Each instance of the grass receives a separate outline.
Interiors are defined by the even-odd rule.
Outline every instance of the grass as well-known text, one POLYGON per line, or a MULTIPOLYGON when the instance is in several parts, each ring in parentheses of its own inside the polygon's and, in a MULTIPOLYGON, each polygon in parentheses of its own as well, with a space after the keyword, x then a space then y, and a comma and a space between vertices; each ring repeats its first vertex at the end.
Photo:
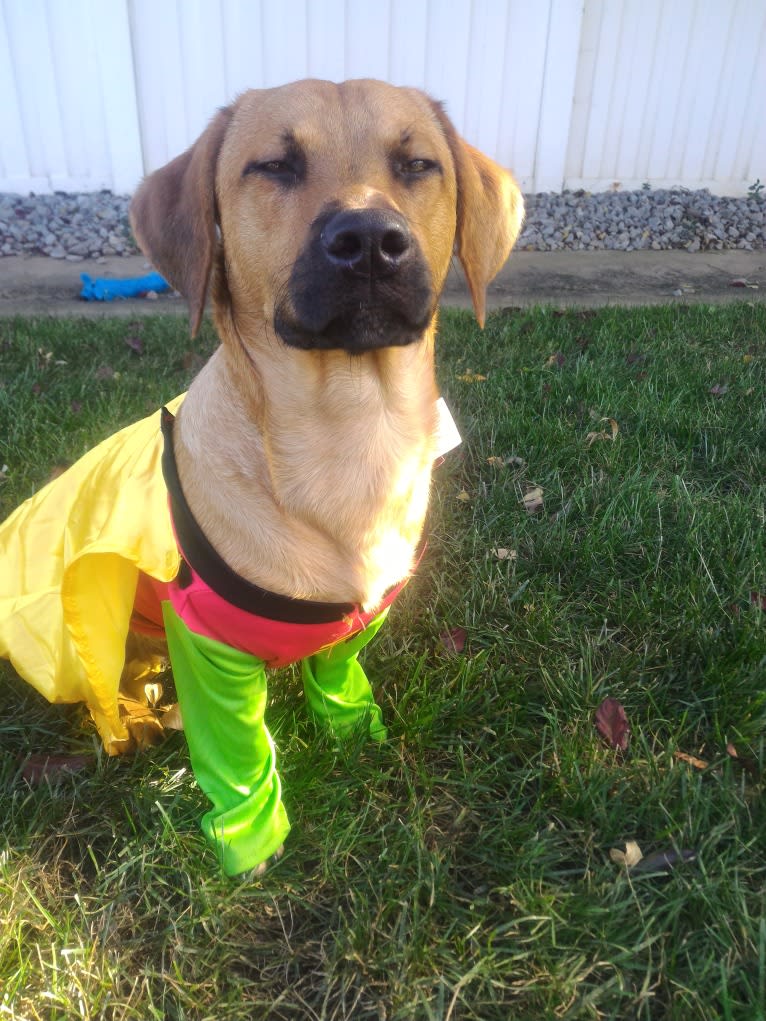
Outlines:
MULTIPOLYGON (((297 674, 288 670, 273 678, 270 724, 279 746, 285 798, 294 825, 284 858, 256 883, 221 878, 197 828, 204 801, 193 780, 182 735, 129 762, 98 755, 92 729, 77 707, 50 706, 0 665, 0 1017, 65 1021, 72 1019, 334 1019, 389 1021, 490 1021, 560 1019, 763 1021, 766 998, 766 811, 762 779, 766 756, 766 305, 743 305, 561 314, 543 310, 498 313, 481 333, 466 313, 444 313, 439 349, 440 381, 466 441, 437 471, 426 558, 366 657, 391 734, 383 748, 352 740, 337 748, 304 717, 297 674), (19 778, 19 756, 39 751, 94 754, 89 770, 32 788, 19 778), (622 701, 632 726, 631 749, 623 756, 607 747, 594 729, 594 711, 606 695, 622 701), (647 854, 673 849, 695 851, 696 860, 664 872, 627 871, 608 857, 630 839, 647 854), (441 635, 457 627, 467 633, 464 651, 449 655, 441 635), (527 514, 522 497, 534 486, 543 490, 541 511, 527 514)), ((14 321, 0 324, 0 466, 8 465, 0 499, 6 512, 98 439, 178 392, 213 341, 210 331, 192 348, 182 321, 156 319, 142 324, 14 321), (141 339, 143 355, 132 351, 125 337, 141 339)))

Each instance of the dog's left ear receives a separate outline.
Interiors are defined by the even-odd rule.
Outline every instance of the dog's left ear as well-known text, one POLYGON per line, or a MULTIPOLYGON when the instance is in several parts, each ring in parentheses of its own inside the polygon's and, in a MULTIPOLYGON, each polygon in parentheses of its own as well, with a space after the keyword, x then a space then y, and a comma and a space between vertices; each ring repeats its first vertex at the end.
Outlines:
POLYGON ((432 106, 450 145, 457 177, 457 217, 456 250, 468 283, 476 316, 480 325, 484 326, 486 307, 486 288, 507 259, 521 229, 524 216, 523 197, 512 175, 491 159, 460 138, 440 104, 434 102, 432 106))
POLYGON ((133 198, 130 209, 131 226, 141 249, 156 268, 188 301, 192 337, 196 334, 203 314, 216 245, 215 173, 218 157, 233 110, 229 107, 218 112, 198 140, 185 152, 144 179, 133 198))

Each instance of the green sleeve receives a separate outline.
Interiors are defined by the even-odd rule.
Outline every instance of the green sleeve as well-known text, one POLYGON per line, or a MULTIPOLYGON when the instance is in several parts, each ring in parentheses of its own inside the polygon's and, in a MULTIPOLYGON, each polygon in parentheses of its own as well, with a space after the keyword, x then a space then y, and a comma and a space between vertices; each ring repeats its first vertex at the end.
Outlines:
POLYGON ((307 703, 316 717, 329 726, 339 735, 347 734, 363 721, 368 725, 371 738, 380 741, 386 740, 387 735, 380 708, 375 702, 369 682, 362 667, 357 660, 359 652, 375 635, 383 623, 388 613, 387 609, 381 613, 363 630, 350 638, 302 661, 302 673, 307 703))
POLYGON ((262 864, 280 848, 291 826, 281 800, 281 789, 275 763, 275 748, 264 722, 267 694, 264 661, 189 630, 167 601, 163 610, 167 638, 192 766, 199 785, 214 805, 203 817, 202 829, 218 855, 225 874, 236 875, 262 864))

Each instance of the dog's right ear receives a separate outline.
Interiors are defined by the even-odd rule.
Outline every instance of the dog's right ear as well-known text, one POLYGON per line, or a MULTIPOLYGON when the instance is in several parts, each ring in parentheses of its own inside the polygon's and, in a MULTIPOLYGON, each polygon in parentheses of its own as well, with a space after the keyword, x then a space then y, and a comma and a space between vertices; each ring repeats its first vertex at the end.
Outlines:
POLYGON ((218 112, 199 139, 185 152, 143 180, 133 198, 130 209, 131 226, 141 249, 155 267, 188 301, 191 333, 195 335, 202 319, 216 246, 216 221, 215 174, 218 157, 232 114, 232 106, 218 112))

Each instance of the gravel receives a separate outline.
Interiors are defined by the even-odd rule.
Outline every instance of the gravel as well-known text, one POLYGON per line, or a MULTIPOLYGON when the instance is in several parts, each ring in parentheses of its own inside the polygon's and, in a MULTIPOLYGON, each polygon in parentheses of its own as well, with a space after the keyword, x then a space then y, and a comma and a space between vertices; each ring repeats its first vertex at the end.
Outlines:
MULTIPOLYGON (((685 249, 691 252, 727 249, 753 250, 766 248, 766 196, 757 192, 742 198, 717 197, 704 190, 644 190, 592 194, 584 191, 526 195, 527 215, 525 226, 517 247, 522 250, 588 250, 685 249)), ((100 193, 24 196, 0 193, 0 256, 32 254, 73 261, 108 256, 137 254, 128 223, 129 197, 100 193)))

